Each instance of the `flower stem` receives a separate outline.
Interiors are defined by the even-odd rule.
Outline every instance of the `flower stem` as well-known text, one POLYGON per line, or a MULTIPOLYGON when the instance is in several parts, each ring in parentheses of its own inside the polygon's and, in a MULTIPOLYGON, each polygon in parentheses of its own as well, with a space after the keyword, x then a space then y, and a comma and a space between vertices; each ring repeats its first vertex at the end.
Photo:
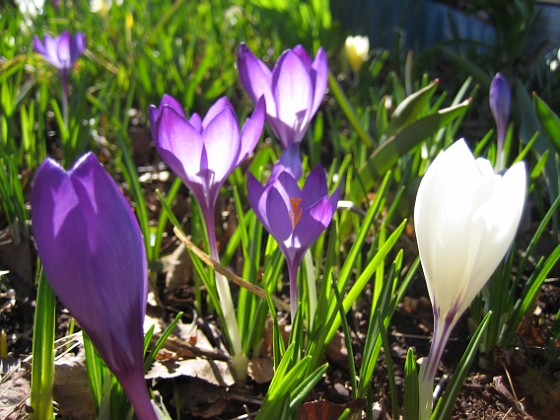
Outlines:
POLYGON ((155 408, 148 392, 142 370, 140 369, 118 378, 135 412, 136 416, 139 420, 157 420, 158 418, 155 408))
POLYGON ((69 85, 69 76, 67 71, 61 71, 59 74, 61 82, 62 94, 62 110, 63 120, 67 131, 69 129, 68 112, 68 107, 69 85))
MULTIPOLYGON (((236 379, 243 379, 246 375, 247 359, 243 353, 239 331, 234 305, 228 281, 222 274, 215 272, 215 278, 217 290, 225 323, 226 334, 231 345, 233 372, 236 379)), ((217 245, 215 230, 214 211, 203 211, 208 234, 209 245, 211 257, 216 261, 220 261, 217 245)))
POLYGON ((293 324, 293 320, 294 321, 298 304, 297 276, 298 266, 297 264, 292 264, 288 261, 289 284, 290 286, 290 298, 291 320, 293 324))
POLYGON ((419 375, 419 415, 421 420, 426 420, 430 419, 432 411, 434 381, 438 366, 451 332, 457 320, 457 318, 453 312, 449 314, 442 320, 434 311, 434 334, 429 353, 427 359, 421 364, 419 375))

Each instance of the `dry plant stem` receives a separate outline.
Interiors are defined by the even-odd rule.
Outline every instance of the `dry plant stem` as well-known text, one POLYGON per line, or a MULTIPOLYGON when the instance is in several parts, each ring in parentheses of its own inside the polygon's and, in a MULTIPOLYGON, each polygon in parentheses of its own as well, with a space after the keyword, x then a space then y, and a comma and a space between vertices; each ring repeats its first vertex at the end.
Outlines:
MULTIPOLYGON (((247 290, 260 298, 265 299, 267 295, 265 290, 262 288, 245 280, 229 270, 216 261, 201 250, 188 239, 182 231, 177 228, 174 228, 174 232, 178 239, 199 258, 206 264, 217 272, 221 274, 230 281, 247 290)), ((287 312, 290 311, 290 306, 277 297, 275 296, 271 296, 272 301, 277 309, 287 312)))

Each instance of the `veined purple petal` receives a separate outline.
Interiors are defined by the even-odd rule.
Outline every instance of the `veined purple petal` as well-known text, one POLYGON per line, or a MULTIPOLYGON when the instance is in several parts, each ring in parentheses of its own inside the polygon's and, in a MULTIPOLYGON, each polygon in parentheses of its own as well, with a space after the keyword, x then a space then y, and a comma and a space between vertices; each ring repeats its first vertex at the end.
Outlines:
POLYGON ((237 166, 243 162, 254 150, 261 136, 264 127, 265 107, 265 103, 264 98, 261 97, 258 101, 255 109, 251 117, 246 120, 241 131, 241 148, 236 165, 237 166))
POLYGON ((211 121, 219 114, 225 109, 229 110, 231 114, 235 116, 235 112, 230 102, 227 97, 221 97, 210 107, 205 116, 202 122, 202 129, 205 130, 211 121))
POLYGON ((164 106, 161 112, 160 120, 158 126, 158 132, 154 137, 154 143, 160 155, 171 169, 185 182, 196 182, 195 175, 199 173, 203 142, 202 137, 187 121, 172 108, 168 106, 164 106))
POLYGON ((267 231, 270 231, 270 229, 266 215, 266 200, 265 187, 251 174, 253 173, 248 172, 247 177, 247 189, 249 202, 251 207, 262 224, 263 224, 267 231))
POLYGON ((46 47, 45 43, 43 43, 38 36, 34 35, 34 47, 37 53, 38 53, 44 57, 45 59, 53 64, 51 61, 50 54, 46 47))
POLYGON ((294 230, 294 234, 303 250, 302 255, 312 245, 331 222, 335 209, 332 205, 328 196, 325 196, 309 208, 304 209, 304 213, 300 221, 294 230))
MULTIPOLYGON (((301 189, 300 189, 296 179, 288 172, 284 171, 278 175, 277 179, 272 185, 277 189, 284 199, 287 204, 290 203, 290 199, 295 199, 300 200, 301 204, 303 202, 303 198, 301 189)), ((269 181, 266 186, 271 185, 271 182, 269 181)))
POLYGON ((275 127, 278 135, 285 149, 291 144, 301 141, 305 133, 309 120, 308 116, 313 102, 313 91, 312 82, 309 73, 300 57, 288 49, 279 59, 276 64, 273 74, 272 86, 277 108, 277 123, 275 127))
POLYGON ((312 109, 309 116, 309 120, 314 116, 322 102, 327 88, 328 80, 328 64, 325 50, 321 47, 318 51, 312 65, 311 77, 314 88, 314 92, 312 109))
POLYGON ((267 115, 276 116, 276 107, 274 98, 272 92, 272 73, 270 69, 250 51, 246 44, 242 43, 239 47, 237 53, 237 64, 240 80, 245 90, 255 105, 261 96, 265 97, 267 115))
POLYGON ((71 36, 69 32, 65 31, 56 39, 57 47, 57 56, 59 61, 63 66, 63 67, 67 68, 71 67, 72 63, 71 48, 71 36))
POLYGON ((38 173, 32 196, 32 217, 37 246, 47 277, 60 299, 90 336, 100 354, 115 373, 129 369, 136 363, 135 358, 142 360, 142 328, 147 288, 147 273, 145 252, 139 228, 128 204, 117 187, 93 155, 87 154, 77 164, 68 174, 54 162, 47 159, 38 173))
POLYGON ((292 236, 292 220, 291 209, 288 208, 288 205, 278 190, 273 186, 268 192, 266 203, 266 213, 271 233, 279 244, 279 245, 283 246, 285 241, 286 241, 292 236))
POLYGON ((323 168, 318 164, 312 171, 309 175, 306 180, 302 191, 302 195, 304 202, 304 207, 309 208, 324 197, 328 195, 327 182, 325 172, 323 168))
POLYGON ((226 177, 233 171, 238 160, 241 147, 241 143, 239 127, 235 115, 230 107, 224 107, 208 124, 203 132, 203 141, 208 154, 208 169, 212 172, 214 179, 210 182, 213 184, 220 184, 224 182, 226 177))
POLYGON ((179 102, 172 96, 168 94, 164 94, 157 109, 159 110, 158 117, 161 112, 162 109, 166 106, 167 106, 173 109, 176 113, 186 119, 185 114, 183 108, 179 102))
MULTIPOLYGON (((84 329, 101 356, 126 389, 132 386, 132 379, 143 384, 143 327, 147 290, 147 265, 144 245, 138 224, 128 203, 114 182, 92 154, 85 154, 68 173, 51 160, 44 161, 37 173, 32 192, 32 221, 37 248, 48 280, 59 298, 84 329)), ((156 414, 151 407, 151 412, 137 412, 140 418, 154 419, 156 414)), ((146 390, 144 397, 149 399, 142 405, 152 407, 146 390)), ((140 398, 132 395, 131 401, 136 400, 135 410, 140 398)))
POLYGON ((203 129, 202 124, 202 120, 199 114, 197 113, 193 113, 188 121, 195 130, 202 134, 203 129))
POLYGON ((42 43, 36 36, 34 41, 35 47, 38 53, 39 53, 51 64, 60 70, 64 68, 58 58, 57 47, 57 40, 46 36, 44 36, 42 43))
POLYGON ((71 43, 71 49, 70 54, 72 63, 75 63, 80 56, 82 55, 86 48, 86 37, 84 33, 78 32, 73 36, 71 43))
POLYGON ((273 166, 271 175, 268 182, 273 183, 277 179, 280 174, 285 171, 289 173, 295 180, 299 179, 302 175, 302 164, 300 152, 300 143, 293 143, 287 148, 285 150, 279 160, 273 166))
POLYGON ((297 44, 292 50, 293 52, 297 54, 305 65, 307 69, 311 69, 313 63, 311 58, 305 49, 301 44, 297 44))
MULTIPOLYGON (((170 95, 164 94, 160 102, 159 106, 149 105, 148 110, 148 115, 150 123, 151 133, 154 140, 157 136, 159 123, 162 110, 167 106, 171 108, 178 114, 183 117, 185 117, 182 107, 178 101, 170 95)), ((197 131, 201 131, 196 128, 191 121, 189 121, 194 127, 197 131)))

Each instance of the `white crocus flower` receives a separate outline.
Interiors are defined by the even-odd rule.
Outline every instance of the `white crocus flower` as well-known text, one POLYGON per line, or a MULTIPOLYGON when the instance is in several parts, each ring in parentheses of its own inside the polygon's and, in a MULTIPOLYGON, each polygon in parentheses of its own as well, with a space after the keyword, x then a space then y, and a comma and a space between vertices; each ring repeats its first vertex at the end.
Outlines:
POLYGON ((369 51, 369 38, 366 36, 347 36, 345 43, 345 51, 350 65, 353 71, 357 72, 361 67, 362 63, 366 61, 368 57, 369 51))
POLYGON ((434 337, 428 358, 420 367, 420 418, 429 418, 431 410, 431 396, 436 370, 451 330, 460 316, 464 312, 492 274, 510 247, 521 217, 526 191, 526 169, 521 161, 502 175, 494 173, 491 163, 485 159, 475 159, 464 141, 460 140, 437 156, 422 179, 417 196, 414 213, 415 227, 420 256, 434 313, 434 337))

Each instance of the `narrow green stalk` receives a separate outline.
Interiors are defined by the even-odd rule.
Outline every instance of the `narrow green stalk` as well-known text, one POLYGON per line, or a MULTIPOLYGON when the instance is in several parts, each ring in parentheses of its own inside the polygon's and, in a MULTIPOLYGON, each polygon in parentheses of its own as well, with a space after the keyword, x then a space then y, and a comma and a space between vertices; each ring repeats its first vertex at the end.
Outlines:
MULTIPOLYGON (((216 272, 215 275, 216 286, 220 303, 224 318, 227 335, 231 344, 232 358, 231 362, 234 376, 237 380, 242 380, 246 377, 248 360, 243 352, 237 319, 228 280, 221 274, 216 272)), ((220 261, 216 240, 214 215, 203 211, 208 232, 208 239, 211 257, 216 261, 220 261)))
POLYGON ((288 263, 289 284, 290 292, 290 302, 291 316, 290 318, 292 323, 294 322, 298 305, 298 301, 299 297, 297 286, 297 276, 298 268, 296 265, 288 263))
POLYGON ((434 334, 428 357, 424 361, 420 367, 419 378, 419 419, 426 420, 430 419, 432 413, 432 409, 434 382, 440 360, 442 356, 451 332, 459 317, 453 315, 442 318, 436 316, 434 311, 435 326, 434 324, 434 334))
POLYGON ((313 327, 313 322, 317 306, 317 299, 316 280, 314 267, 312 258, 311 251, 308 250, 305 255, 304 258, 306 274, 307 286, 308 297, 309 305, 309 331, 311 331, 313 327))
POLYGON ((371 148, 374 144, 373 140, 361 125, 348 99, 342 90, 335 77, 329 71, 328 78, 329 86, 339 105, 358 135, 360 139, 367 147, 371 148))
POLYGON ((55 294, 45 277, 41 269, 39 275, 39 279, 36 302, 36 307, 34 321, 34 331, 32 349, 32 367, 30 404, 33 410, 30 419, 44 420, 53 419, 52 391, 54 376, 54 350, 55 328, 55 294))

